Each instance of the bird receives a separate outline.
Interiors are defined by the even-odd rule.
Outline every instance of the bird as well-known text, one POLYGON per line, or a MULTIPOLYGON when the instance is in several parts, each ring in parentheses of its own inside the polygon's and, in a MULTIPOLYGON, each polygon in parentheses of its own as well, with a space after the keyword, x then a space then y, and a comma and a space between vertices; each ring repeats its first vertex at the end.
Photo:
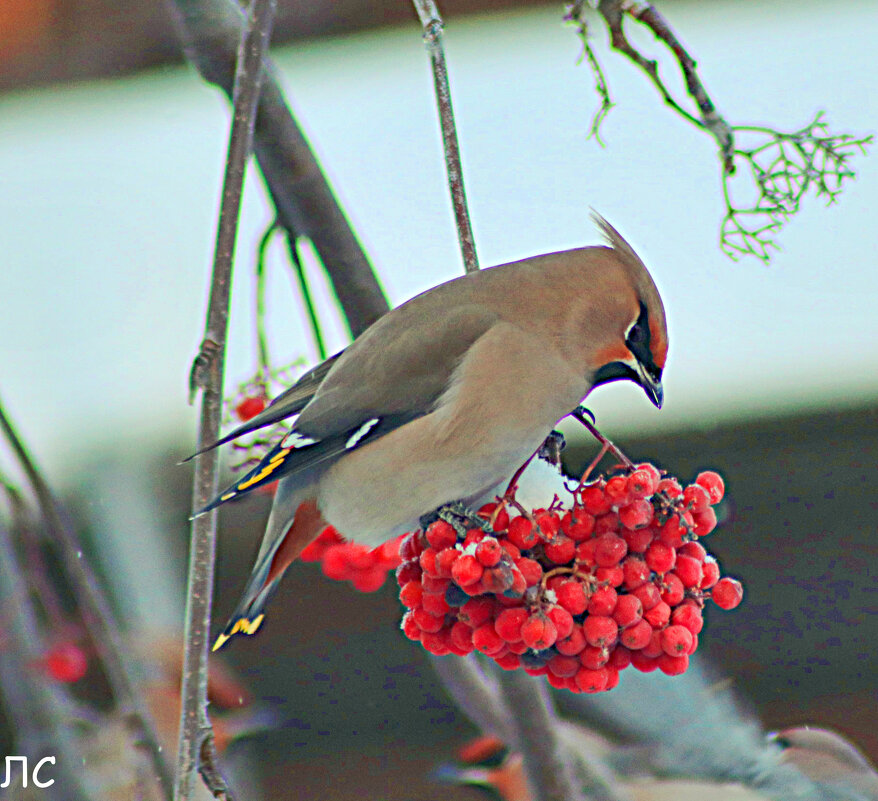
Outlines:
POLYGON ((259 464, 197 512, 203 514, 266 483, 280 478, 256 563, 239 605, 213 649, 237 633, 252 634, 261 626, 266 603, 288 565, 329 524, 349 539, 374 547, 420 525, 422 518, 440 508, 455 513, 505 480, 538 449, 558 421, 571 413, 596 386, 625 379, 638 384, 657 408, 663 403, 662 375, 669 349, 666 316, 660 294, 644 263, 616 229, 598 214, 592 215, 606 243, 541 255, 459 276, 418 295, 379 318, 348 347, 312 369, 253 418, 201 452, 297 414, 292 426, 259 464))

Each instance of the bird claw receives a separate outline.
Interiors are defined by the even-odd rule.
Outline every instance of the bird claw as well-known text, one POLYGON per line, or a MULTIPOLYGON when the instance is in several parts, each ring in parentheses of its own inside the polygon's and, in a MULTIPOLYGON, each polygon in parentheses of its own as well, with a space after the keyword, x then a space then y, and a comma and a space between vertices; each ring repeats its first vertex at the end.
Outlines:
POLYGON ((557 430, 553 430, 547 437, 536 453, 538 458, 554 466, 558 466, 561 461, 561 453, 566 446, 566 440, 563 434, 557 430))
POLYGON ((432 512, 422 516, 419 520, 422 529, 426 530, 428 526, 437 520, 442 520, 452 526, 461 538, 465 537, 468 530, 474 527, 490 533, 491 529, 488 521, 481 517, 461 501, 454 501, 444 504, 432 512))

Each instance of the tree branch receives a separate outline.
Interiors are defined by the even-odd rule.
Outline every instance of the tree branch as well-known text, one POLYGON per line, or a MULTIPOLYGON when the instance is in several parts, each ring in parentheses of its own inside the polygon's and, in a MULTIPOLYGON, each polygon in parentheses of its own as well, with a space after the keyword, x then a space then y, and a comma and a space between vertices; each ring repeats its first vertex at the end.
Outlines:
MULTIPOLYGON (((357 336, 388 310, 388 304, 363 250, 348 222, 302 132, 292 114, 273 75, 274 69, 267 56, 263 61, 265 74, 255 122, 254 153, 276 209, 279 222, 287 232, 291 247, 299 236, 309 237, 321 259, 348 320, 352 334, 357 336)), ((206 80, 222 89, 229 98, 233 97, 235 56, 244 28, 243 12, 234 0, 170 0, 187 56, 206 80)))
MULTIPOLYGON (((263 74, 263 56, 267 50, 277 0, 253 0, 248 26, 240 41, 233 93, 233 112, 204 341, 200 353, 193 364, 191 386, 203 390, 198 449, 218 439, 221 419, 224 355, 227 333, 232 267, 245 168, 253 140, 254 122, 263 74)), ((196 768, 200 768, 206 783, 215 797, 229 799, 230 795, 214 763, 215 751, 212 746, 212 730, 207 714, 208 644, 216 549, 216 511, 194 519, 192 526, 184 639, 185 647, 181 694, 181 712, 175 801, 190 799, 194 790, 196 768)), ((207 451, 196 458, 193 494, 193 511, 202 508, 218 489, 218 456, 216 451, 207 451)))
POLYGON ((476 272, 479 268, 470 218, 466 199, 460 153, 452 104, 447 69, 442 41, 443 21, 433 0, 412 0, 424 29, 424 38, 431 59, 436 97, 444 146, 447 177, 457 226, 458 236, 466 272, 476 272))

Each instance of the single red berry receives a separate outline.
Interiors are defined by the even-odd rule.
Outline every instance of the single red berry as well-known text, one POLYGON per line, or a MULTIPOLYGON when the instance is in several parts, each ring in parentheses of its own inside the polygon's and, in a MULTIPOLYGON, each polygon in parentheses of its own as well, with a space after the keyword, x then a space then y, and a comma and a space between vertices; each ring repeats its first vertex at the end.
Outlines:
POLYGON ((584 667, 579 669, 575 677, 576 684, 582 692, 589 693, 603 692, 606 688, 609 680, 609 672, 605 667, 597 670, 590 670, 584 667))
POLYGON ((615 588, 620 587, 624 581, 624 571, 620 565, 616 565, 612 567, 599 567, 595 572, 595 577, 599 583, 614 587, 615 588))
POLYGON ((469 530, 468 530, 464 538, 463 548, 466 549, 476 545, 489 535, 483 530, 479 528, 474 528, 469 530))
POLYGON ((431 547, 429 547, 421 553, 419 557, 419 563, 425 575, 436 577, 438 576, 436 562, 437 551, 431 547))
POLYGON ((628 487, 628 481, 626 476, 616 476, 608 479, 605 489, 605 493, 615 507, 620 507, 629 503, 631 499, 628 487))
POLYGON ((741 602, 743 598, 743 588, 741 583, 737 580, 727 577, 719 580, 717 584, 712 588, 711 596, 714 602, 722 609, 729 610, 736 608, 741 602))
POLYGON ((599 537, 605 534, 611 534, 616 535, 622 527, 618 513, 612 511, 603 515, 597 516, 595 520, 595 527, 593 533, 593 537, 599 537))
POLYGON ((496 664, 504 670, 513 670, 517 669, 521 666, 520 657, 513 653, 509 653, 501 657, 496 657, 495 660, 496 664))
POLYGON ((636 588, 647 582, 650 576, 650 570, 645 561, 639 557, 629 556, 622 562, 622 566, 624 577, 624 584, 625 588, 631 590, 636 588))
POLYGON ((88 660, 83 650, 76 643, 67 642, 54 645, 47 651, 43 658, 46 672, 54 680, 61 683, 75 683, 84 677, 88 669, 88 660))
POLYGON ((595 557, 595 561, 599 567, 612 567, 618 564, 625 556, 627 552, 627 545, 624 539, 615 535, 607 534, 597 538, 594 553, 595 557))
POLYGON ((580 668, 579 660, 574 656, 565 656, 560 654, 556 654, 551 658, 547 664, 550 674, 562 677, 568 677, 575 676, 580 668))
POLYGON ((444 593, 440 594, 436 594, 424 593, 422 596, 421 605, 423 609, 433 615, 442 616, 449 612, 451 608, 447 602, 444 593))
POLYGON ((615 644, 618 638, 618 626, 616 622, 612 617, 606 616, 599 616, 590 614, 585 619, 583 623, 583 631, 588 644, 597 647, 604 647, 608 648, 615 644))
POLYGON ((641 649, 644 655, 650 657, 654 658, 664 653, 661 643, 661 630, 653 628, 650 637, 649 642, 641 649))
POLYGON ((414 619, 413 613, 410 611, 404 614, 401 624, 401 628, 406 637, 417 642, 420 638, 421 630, 414 619))
POLYGON ((453 547, 449 547, 438 552, 435 560, 437 576, 443 578, 451 578, 454 565, 461 556, 462 552, 453 547))
POLYGON ((685 589, 679 577, 674 573, 667 573, 662 580, 661 593, 661 597, 664 602, 673 607, 679 604, 683 599, 685 595, 685 589))
POLYGON ((425 573, 423 573, 421 577, 421 583, 425 592, 436 593, 445 593, 450 583, 449 578, 442 578, 434 576, 430 576, 425 573))
POLYGON ((513 579, 512 584, 505 592, 505 595, 511 595, 516 598, 520 598, 524 594, 528 587, 527 581, 521 571, 516 566, 512 570, 512 575, 513 579))
POLYGON ((681 523, 681 519, 679 515, 675 514, 670 516, 666 522, 661 527, 659 534, 660 541, 671 547, 678 548, 683 544, 684 540, 688 533, 687 529, 681 523))
POLYGON ((471 627, 475 629, 479 627, 489 620, 494 616, 495 606, 494 599, 483 597, 469 599, 460 609, 458 613, 459 619, 466 623, 471 627))
POLYGON ((527 550, 533 548, 539 539, 532 521, 523 516, 519 516, 512 519, 509 524, 507 534, 509 541, 521 550, 527 550))
POLYGON ((474 630, 473 635, 473 644, 476 650, 487 655, 494 655, 500 652, 504 647, 504 640, 497 633, 492 622, 487 622, 474 630))
POLYGON ((631 659, 631 653, 628 649, 621 645, 617 645, 610 653, 610 657, 607 664, 619 672, 630 665, 631 659))
POLYGON ((679 482, 675 478, 669 477, 660 480, 657 487, 657 492, 663 493, 669 498, 674 499, 682 496, 683 489, 679 482))
POLYGON ((418 536, 414 533, 410 533, 405 536, 400 545, 400 556, 405 561, 409 561, 416 560, 422 551, 418 546, 418 536))
POLYGON ((693 635, 697 635, 703 628, 703 619, 701 610, 693 604, 688 603, 679 606, 673 610, 671 620, 672 624, 685 626, 693 635))
POLYGON ((575 508, 567 512, 562 519, 561 524, 562 530, 574 541, 579 542, 584 540, 591 535, 595 527, 595 516, 580 508, 575 508))
POLYGON ((474 633, 472 628, 458 619, 451 628, 451 640, 458 649, 464 650, 468 649, 471 651, 474 647, 472 639, 474 633))
POLYGON ((570 634, 567 638, 556 640, 555 647, 559 653, 569 656, 573 656, 582 652, 586 645, 584 634, 580 625, 574 623, 574 627, 570 634))
POLYGON ((677 549, 678 554, 685 555, 697 559, 699 562, 703 562, 707 556, 707 551, 701 544, 693 540, 694 541, 685 542, 681 547, 677 549))
POLYGON ((408 608, 415 608, 419 606, 423 595, 423 590, 419 581, 411 581, 406 583, 401 587, 399 595, 400 600, 403 605, 408 608))
POLYGON ((627 544, 629 553, 643 553, 654 539, 656 533, 654 529, 650 526, 637 530, 623 529, 621 535, 627 544))
POLYGON ((543 549, 546 557, 555 564, 566 564, 573 560, 576 552, 576 543, 570 538, 563 534, 559 533, 553 537, 553 539, 545 544, 543 549))
POLYGON ((633 651, 631 654, 631 666, 641 672, 647 673, 655 671, 659 667, 657 659, 646 656, 642 651, 633 651))
POLYGON ((678 556, 674 571, 683 583, 684 587, 689 588, 697 587, 700 583, 703 577, 702 564, 698 560, 691 557, 683 556, 678 556))
POLYGON ((521 558, 521 550, 504 537, 498 541, 502 549, 509 557, 513 561, 517 560, 521 558))
POLYGON ((687 654, 691 648, 693 635, 689 629, 682 625, 675 624, 669 626, 662 631, 661 636, 661 642, 663 650, 668 654, 672 656, 679 656, 687 654))
POLYGON ((647 582, 630 591, 632 595, 638 598, 641 602, 644 612, 648 611, 661 602, 661 596, 660 591, 654 583, 647 582))
POLYGON ((716 528, 717 522, 717 518, 716 513, 713 508, 709 507, 702 512, 694 514, 694 534, 699 537, 703 537, 708 535, 716 528))
POLYGON ((685 672, 688 668, 689 662, 689 658, 686 654, 675 656, 664 653, 658 657, 657 661, 659 669, 665 674, 671 676, 679 675, 685 672))
POLYGON ((658 485, 660 479, 653 473, 645 469, 638 469, 628 476, 627 484, 628 492, 633 499, 644 499, 652 495, 655 491, 658 485))
POLYGON ((266 408, 267 400, 266 396, 256 396, 254 397, 247 397, 241 400, 235 407, 235 413, 239 420, 246 422, 257 416, 266 408))
POLYGON ((498 541, 493 537, 487 537, 480 542, 476 548, 475 555, 478 561, 485 567, 493 567, 500 561, 503 551, 498 541))
POLYGON ((404 562, 397 567, 395 572, 398 583, 401 586, 411 581, 420 581, 423 572, 420 567, 417 561, 411 562, 404 562))
POLYGON ((489 568, 485 568, 482 576, 481 583, 487 592, 497 595, 501 595, 512 588, 514 583, 514 576, 513 569, 510 563, 506 562, 500 562, 496 566, 489 568))
POLYGON ((699 585, 699 589, 710 589, 720 580, 720 569, 718 564, 713 557, 709 557, 702 563, 702 579, 699 585))
POLYGON ((655 629, 660 629, 667 625, 669 621, 671 612, 670 606, 663 601, 661 601, 643 614, 643 618, 655 629))
POLYGON ((614 610, 612 614, 613 618, 619 627, 625 629, 635 624, 641 620, 643 614, 642 603, 636 596, 629 594, 624 594, 619 596, 614 610))
POLYGON ((522 641, 507 643, 507 647, 510 652, 515 654, 522 655, 528 651, 527 645, 522 641))
POLYGON ((651 544, 645 553, 645 561, 647 565, 652 571, 663 574, 672 569, 676 561, 676 553, 675 549, 660 541, 651 544))
POLYGON ((420 607, 412 610, 413 617, 420 630, 432 633, 438 632, 443 627, 445 620, 444 615, 436 616, 420 607))
POLYGON ((560 519, 557 514, 543 510, 535 510, 534 517, 540 533, 545 540, 549 541, 560 531, 560 519))
POLYGON ((618 597, 616 590, 610 586, 597 588, 591 595, 587 609, 589 615, 607 616, 612 614, 615 608, 618 597))
POLYGON ((528 610, 520 606, 505 609, 500 613, 494 621, 494 628, 498 635, 506 642, 516 642, 522 640, 521 631, 522 624, 528 619, 529 615, 528 610))
POLYGON ((710 497, 707 491, 702 487, 697 484, 693 484, 686 487, 683 492, 683 502, 694 515, 702 512, 709 508, 710 504, 710 497))
POLYGON ((428 632, 422 631, 420 639, 421 643, 426 650, 431 653, 438 656, 448 655, 451 651, 443 636, 437 632, 428 632))
POLYGON ((584 667, 593 670, 599 669, 605 666, 609 660, 610 654, 610 649, 606 647, 599 647, 587 644, 579 655, 578 661, 584 667))
POLYGON ((579 543, 576 549, 576 559, 585 566, 593 566, 595 563, 594 551, 596 543, 596 539, 589 539, 579 543))
POLYGON ((565 609, 559 605, 554 605, 548 609, 546 613, 555 625, 557 634, 557 640, 561 640, 567 638, 573 631, 575 623, 571 614, 565 609))
POLYGON ((515 561, 515 565, 521 572, 525 580, 528 587, 537 585, 541 580, 543 576, 543 570, 541 565, 535 560, 523 557, 515 561))
POLYGON ((620 637, 621 644, 630 650, 635 651, 644 648, 650 641, 653 631, 649 623, 645 620, 641 619, 621 632, 620 637))
POLYGON ((707 491, 712 505, 720 502, 723 498, 725 489, 722 477, 717 473, 713 471, 705 471, 696 476, 695 483, 707 491))
POLYGON ((557 631, 553 622, 543 612, 536 612, 528 617, 521 628, 521 638, 528 647, 537 650, 543 650, 552 646, 557 638, 557 631))
POLYGON ((425 534, 428 542, 437 552, 456 545, 458 538, 457 534, 453 527, 445 521, 441 520, 437 520, 427 527, 425 534))
POLYGON ((639 529, 649 525, 654 517, 654 509, 651 503, 644 499, 635 499, 629 504, 620 508, 619 513, 620 522, 628 529, 639 529))
POLYGON ((583 508, 589 513, 596 516, 607 513, 611 508, 613 504, 612 500, 605 494, 604 489, 600 484, 593 484, 587 486, 581 491, 580 496, 583 508))
POLYGON ((483 567, 475 557, 469 554, 462 554, 454 563, 452 570, 452 577, 457 584, 463 587, 473 584, 481 579, 484 571, 483 567))
POLYGON ((585 587, 581 582, 575 579, 569 579, 561 582, 556 590, 557 602, 573 616, 581 614, 585 611, 588 605, 588 598, 585 587))

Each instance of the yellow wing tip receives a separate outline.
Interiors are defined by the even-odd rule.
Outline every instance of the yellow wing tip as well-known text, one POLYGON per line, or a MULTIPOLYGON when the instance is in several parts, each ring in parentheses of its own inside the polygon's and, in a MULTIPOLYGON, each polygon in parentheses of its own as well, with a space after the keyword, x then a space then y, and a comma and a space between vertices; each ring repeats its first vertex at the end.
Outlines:
POLYGON ((258 631, 265 617, 265 613, 260 613, 253 621, 243 618, 236 621, 228 633, 223 633, 218 636, 212 648, 213 653, 218 650, 230 639, 237 634, 253 635, 258 631))

